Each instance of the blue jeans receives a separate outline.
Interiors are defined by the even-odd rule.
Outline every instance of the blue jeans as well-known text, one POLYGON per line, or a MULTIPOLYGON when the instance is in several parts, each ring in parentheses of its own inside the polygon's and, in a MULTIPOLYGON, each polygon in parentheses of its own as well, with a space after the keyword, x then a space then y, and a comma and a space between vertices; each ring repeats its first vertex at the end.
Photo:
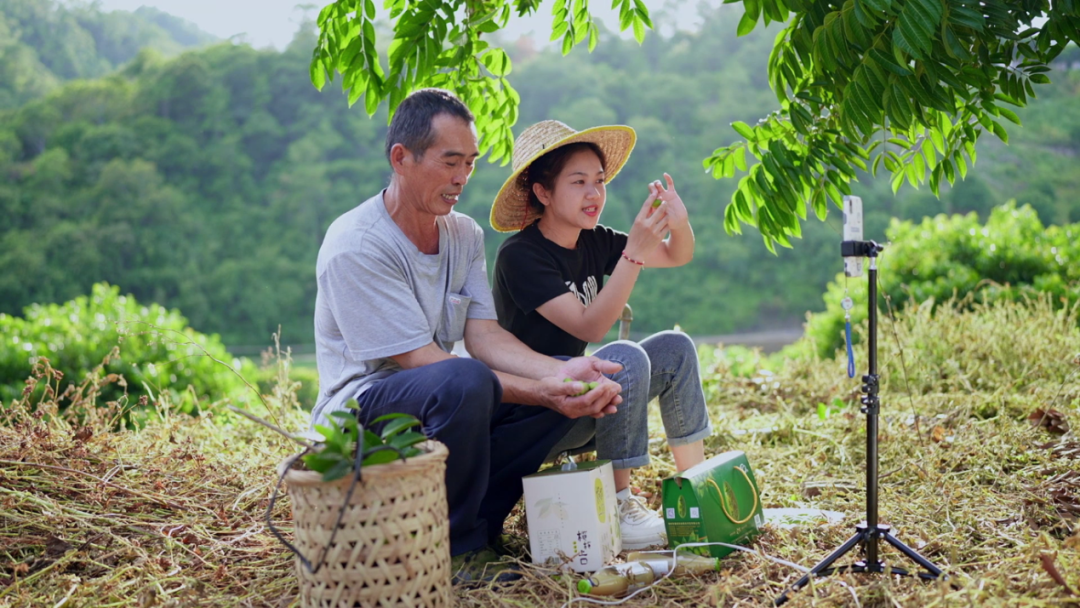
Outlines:
POLYGON ((423 433, 444 443, 449 449, 446 472, 447 501, 449 505, 451 554, 456 555, 485 546, 501 533, 504 521, 522 494, 522 477, 536 472, 555 443, 573 426, 575 421, 544 407, 501 403, 502 387, 494 373, 485 364, 473 359, 455 358, 413 369, 398 372, 376 383, 358 397, 359 421, 366 427, 371 420, 383 414, 399 412, 413 415, 421 421, 423 433))
POLYGON ((615 469, 637 468, 649 464, 648 441, 648 402, 659 396, 659 403, 668 443, 672 447, 690 444, 708 437, 712 432, 701 382, 696 348, 689 336, 678 331, 662 331, 638 343, 630 341, 617 341, 604 346, 592 355, 623 364, 623 370, 613 375, 612 379, 621 385, 623 401, 618 407, 618 413, 600 419, 580 418, 562 440, 549 452, 547 461, 564 451, 578 451, 589 446, 594 439, 598 459, 610 459, 615 469))

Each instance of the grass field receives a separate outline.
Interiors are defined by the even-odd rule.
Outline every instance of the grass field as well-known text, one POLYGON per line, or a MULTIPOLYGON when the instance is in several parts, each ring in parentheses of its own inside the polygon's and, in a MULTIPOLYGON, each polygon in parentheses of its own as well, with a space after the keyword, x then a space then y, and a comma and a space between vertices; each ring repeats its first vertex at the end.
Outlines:
MULTIPOLYGON (((883 321, 879 344, 882 379, 881 450, 881 520, 893 526, 899 538, 945 569, 952 584, 878 575, 847 574, 823 579, 793 596, 789 606, 1080 606, 1080 441, 1073 430, 1080 424, 1080 334, 1075 310, 1056 310, 1045 300, 1020 305, 923 307, 883 321)), ((4 404, 0 426, 0 607, 208 606, 297 606, 292 563, 284 548, 270 536, 262 519, 274 481, 273 467, 294 450, 275 434, 224 413, 225 400, 198 418, 165 413, 139 431, 113 430, 109 406, 93 407, 92 400, 59 415, 48 401, 4 404)), ((625 603, 629 606, 768 606, 801 572, 766 559, 767 555, 810 567, 848 538, 864 515, 865 417, 858 412, 858 381, 847 378, 844 361, 787 360, 744 349, 703 347, 700 353, 715 435, 707 441, 708 453, 744 449, 756 471, 765 507, 823 508, 845 513, 843 523, 783 530, 769 527, 750 545, 758 554, 737 553, 724 559, 719 574, 669 579, 625 603)), ((512 585, 455 590, 459 606, 579 606, 572 575, 556 575, 524 565, 525 579, 512 585)), ((660 480, 675 470, 660 434, 652 444, 653 465, 635 473, 633 484, 657 506, 660 480)), ((304 415, 285 395, 271 400, 271 415, 287 429, 304 425, 304 415)), ((888 565, 912 565, 890 548, 882 551, 888 565)), ((288 500, 276 507, 274 518, 287 530, 288 500)), ((50 382, 50 370, 40 367, 31 382, 50 382)), ((525 524, 516 513, 506 527, 520 533, 525 524)), ((856 348, 859 370, 865 367, 866 351, 856 348)))

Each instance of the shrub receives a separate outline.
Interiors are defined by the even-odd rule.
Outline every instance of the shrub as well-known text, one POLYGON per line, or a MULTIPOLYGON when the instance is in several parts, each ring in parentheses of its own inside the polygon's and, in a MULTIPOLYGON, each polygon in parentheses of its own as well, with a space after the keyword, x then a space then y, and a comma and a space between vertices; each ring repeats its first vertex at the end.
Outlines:
MULTIPOLYGON (((247 398, 247 388, 228 366, 245 374, 254 374, 255 368, 249 361, 232 357, 216 335, 206 335, 193 330, 179 311, 167 309, 156 304, 141 305, 131 296, 120 295, 118 287, 102 283, 93 286, 91 294, 62 304, 34 304, 25 309, 23 318, 0 314, 0 402, 13 402, 22 397, 34 362, 40 357, 48 358, 52 368, 61 372, 64 384, 80 384, 93 374, 114 379, 101 385, 97 403, 120 402, 133 410, 144 395, 144 404, 157 402, 163 393, 167 393, 167 402, 184 412, 196 413, 201 405, 227 397, 247 398)), ((66 407, 63 387, 37 386, 36 391, 56 390, 59 407, 66 407)))
MULTIPOLYGON (((975 213, 927 218, 918 223, 893 219, 886 233, 889 244, 879 259, 879 309, 885 315, 889 306, 895 311, 907 302, 943 302, 954 298, 973 303, 988 303, 1000 300, 1017 301, 1046 293, 1058 307, 1078 302, 1080 294, 1080 224, 1044 227, 1031 206, 1017 207, 1013 200, 992 211, 985 225, 981 225, 975 213)), ((824 297, 826 311, 810 315, 806 327, 806 342, 788 351, 791 355, 806 354, 809 349, 822 358, 832 357, 844 344, 844 312, 840 305, 846 286, 856 304, 852 312, 853 325, 866 319, 866 277, 845 278, 841 272, 828 286, 824 297)))

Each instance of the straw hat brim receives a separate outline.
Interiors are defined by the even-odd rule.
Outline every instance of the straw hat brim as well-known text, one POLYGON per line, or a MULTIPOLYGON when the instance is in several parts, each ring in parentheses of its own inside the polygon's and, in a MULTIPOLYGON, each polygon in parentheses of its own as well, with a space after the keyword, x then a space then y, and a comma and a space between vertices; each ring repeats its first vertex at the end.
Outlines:
POLYGON ((492 205, 490 216, 490 224, 496 231, 503 232, 520 231, 541 216, 529 206, 529 193, 523 179, 524 173, 533 162, 545 154, 565 145, 584 142, 596 144, 604 153, 605 161, 605 183, 610 183, 621 170, 627 161, 636 143, 636 133, 631 127, 620 125, 594 127, 580 131, 549 144, 531 156, 509 176, 501 188, 492 205))

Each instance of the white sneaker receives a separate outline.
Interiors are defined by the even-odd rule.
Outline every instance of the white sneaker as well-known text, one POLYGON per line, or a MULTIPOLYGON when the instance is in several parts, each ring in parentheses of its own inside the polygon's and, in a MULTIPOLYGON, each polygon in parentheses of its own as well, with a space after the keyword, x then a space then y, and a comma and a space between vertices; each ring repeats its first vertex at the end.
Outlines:
POLYGON ((667 541, 664 521, 660 514, 648 508, 646 502, 643 498, 632 495, 627 489, 627 497, 623 498, 617 495, 617 503, 620 516, 620 527, 622 538, 622 545, 624 550, 635 550, 657 545, 666 545, 667 541))

